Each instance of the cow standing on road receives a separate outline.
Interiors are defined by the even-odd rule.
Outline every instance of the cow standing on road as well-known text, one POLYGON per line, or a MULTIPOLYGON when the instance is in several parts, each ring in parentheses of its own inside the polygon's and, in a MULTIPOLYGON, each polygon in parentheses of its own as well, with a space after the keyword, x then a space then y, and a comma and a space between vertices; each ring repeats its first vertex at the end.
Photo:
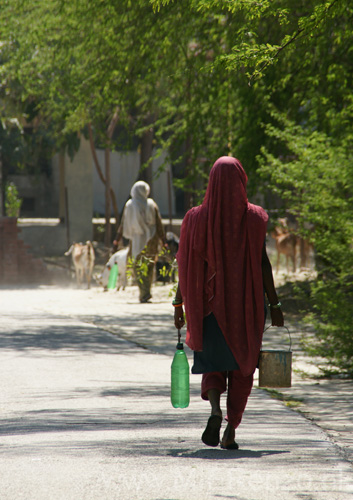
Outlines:
POLYGON ((95 254, 93 246, 90 240, 85 243, 87 244, 79 243, 74 243, 65 254, 67 256, 71 254, 75 270, 76 275, 77 285, 80 288, 84 280, 88 281, 87 282, 87 288, 90 289, 91 282, 95 259, 95 254))

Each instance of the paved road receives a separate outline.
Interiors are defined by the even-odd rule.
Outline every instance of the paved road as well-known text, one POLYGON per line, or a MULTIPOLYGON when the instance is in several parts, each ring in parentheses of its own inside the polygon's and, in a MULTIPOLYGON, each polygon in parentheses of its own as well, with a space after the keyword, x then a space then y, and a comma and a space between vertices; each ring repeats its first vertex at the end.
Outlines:
MULTIPOLYGON (((0 289, 0 378, 2 390, 0 432, 0 500, 116 500, 209 500, 213 499, 256 500, 347 500, 353 498, 353 469, 349 457, 350 445, 342 429, 336 432, 344 438, 338 440, 311 421, 272 398, 264 391, 254 387, 237 439, 242 449, 234 452, 204 447, 200 439, 209 411, 206 403, 199 399, 199 376, 191 377, 191 405, 185 410, 174 410, 169 403, 169 375, 176 339, 167 287, 155 287, 153 304, 138 304, 136 288, 130 287, 124 292, 103 293, 100 289, 83 290, 49 287, 16 290, 0 289)), ((353 407, 347 388, 346 399, 336 406, 343 413, 339 424, 350 426, 353 407)), ((336 395, 326 394, 326 406, 332 405, 336 395)), ((300 380, 296 378, 293 391, 299 391, 300 380)), ((309 394, 313 382, 305 382, 309 394)), ((270 334, 267 342, 275 342, 270 334)))

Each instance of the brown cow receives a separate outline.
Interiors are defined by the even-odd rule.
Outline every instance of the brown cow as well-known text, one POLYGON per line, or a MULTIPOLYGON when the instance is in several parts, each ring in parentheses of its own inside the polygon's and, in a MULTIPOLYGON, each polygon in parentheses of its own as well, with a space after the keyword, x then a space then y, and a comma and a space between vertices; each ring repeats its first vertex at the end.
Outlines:
POLYGON ((296 249, 297 245, 297 236, 291 232, 288 227, 288 223, 287 218, 279 218, 278 221, 278 226, 277 224, 270 234, 275 240, 277 255, 276 271, 278 274, 279 268, 280 258, 280 254, 284 254, 286 258, 287 273, 289 271, 289 260, 293 261, 292 262, 292 269, 294 274, 296 271, 296 259, 297 253, 296 249))
POLYGON ((289 227, 287 218, 279 218, 275 227, 270 234, 274 238, 276 243, 277 257, 276 271, 279 272, 280 254, 284 254, 286 258, 287 273, 289 270, 289 262, 291 259, 293 273, 296 273, 296 263, 298 251, 299 251, 300 263, 300 269, 304 270, 308 267, 310 254, 313 250, 312 244, 307 240, 294 233, 289 227))
POLYGON ((80 243, 74 243, 65 254, 67 256, 71 254, 73 263, 75 268, 76 278, 78 287, 80 287, 85 278, 87 282, 87 288, 90 288, 95 259, 95 254, 93 246, 91 242, 87 240, 86 244, 80 243))

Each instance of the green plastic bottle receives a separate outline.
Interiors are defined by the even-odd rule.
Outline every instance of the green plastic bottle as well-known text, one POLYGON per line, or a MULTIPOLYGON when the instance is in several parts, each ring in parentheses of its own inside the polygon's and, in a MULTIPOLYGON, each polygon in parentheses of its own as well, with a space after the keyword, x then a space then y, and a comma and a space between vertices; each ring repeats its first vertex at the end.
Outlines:
POLYGON ((118 266, 115 262, 110 271, 107 288, 110 290, 114 290, 116 288, 116 284, 118 275, 118 266))
POLYGON ((184 408, 188 407, 190 398, 189 395, 189 365, 187 357, 183 347, 183 343, 179 342, 176 347, 176 352, 175 352, 171 367, 171 403, 174 408, 184 408))

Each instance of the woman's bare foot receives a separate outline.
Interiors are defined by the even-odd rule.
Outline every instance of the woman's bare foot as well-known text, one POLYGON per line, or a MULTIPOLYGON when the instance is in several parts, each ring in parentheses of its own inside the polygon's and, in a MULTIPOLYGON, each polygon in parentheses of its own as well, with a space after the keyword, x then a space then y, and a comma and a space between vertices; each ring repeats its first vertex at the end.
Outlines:
POLYGON ((235 429, 228 423, 223 435, 221 442, 221 448, 228 449, 238 449, 238 445, 235 441, 235 429))
POLYGON ((222 417, 215 415, 211 415, 208 420, 207 425, 202 435, 202 442, 208 446, 215 447, 219 445, 220 439, 220 430, 222 422, 222 417))

